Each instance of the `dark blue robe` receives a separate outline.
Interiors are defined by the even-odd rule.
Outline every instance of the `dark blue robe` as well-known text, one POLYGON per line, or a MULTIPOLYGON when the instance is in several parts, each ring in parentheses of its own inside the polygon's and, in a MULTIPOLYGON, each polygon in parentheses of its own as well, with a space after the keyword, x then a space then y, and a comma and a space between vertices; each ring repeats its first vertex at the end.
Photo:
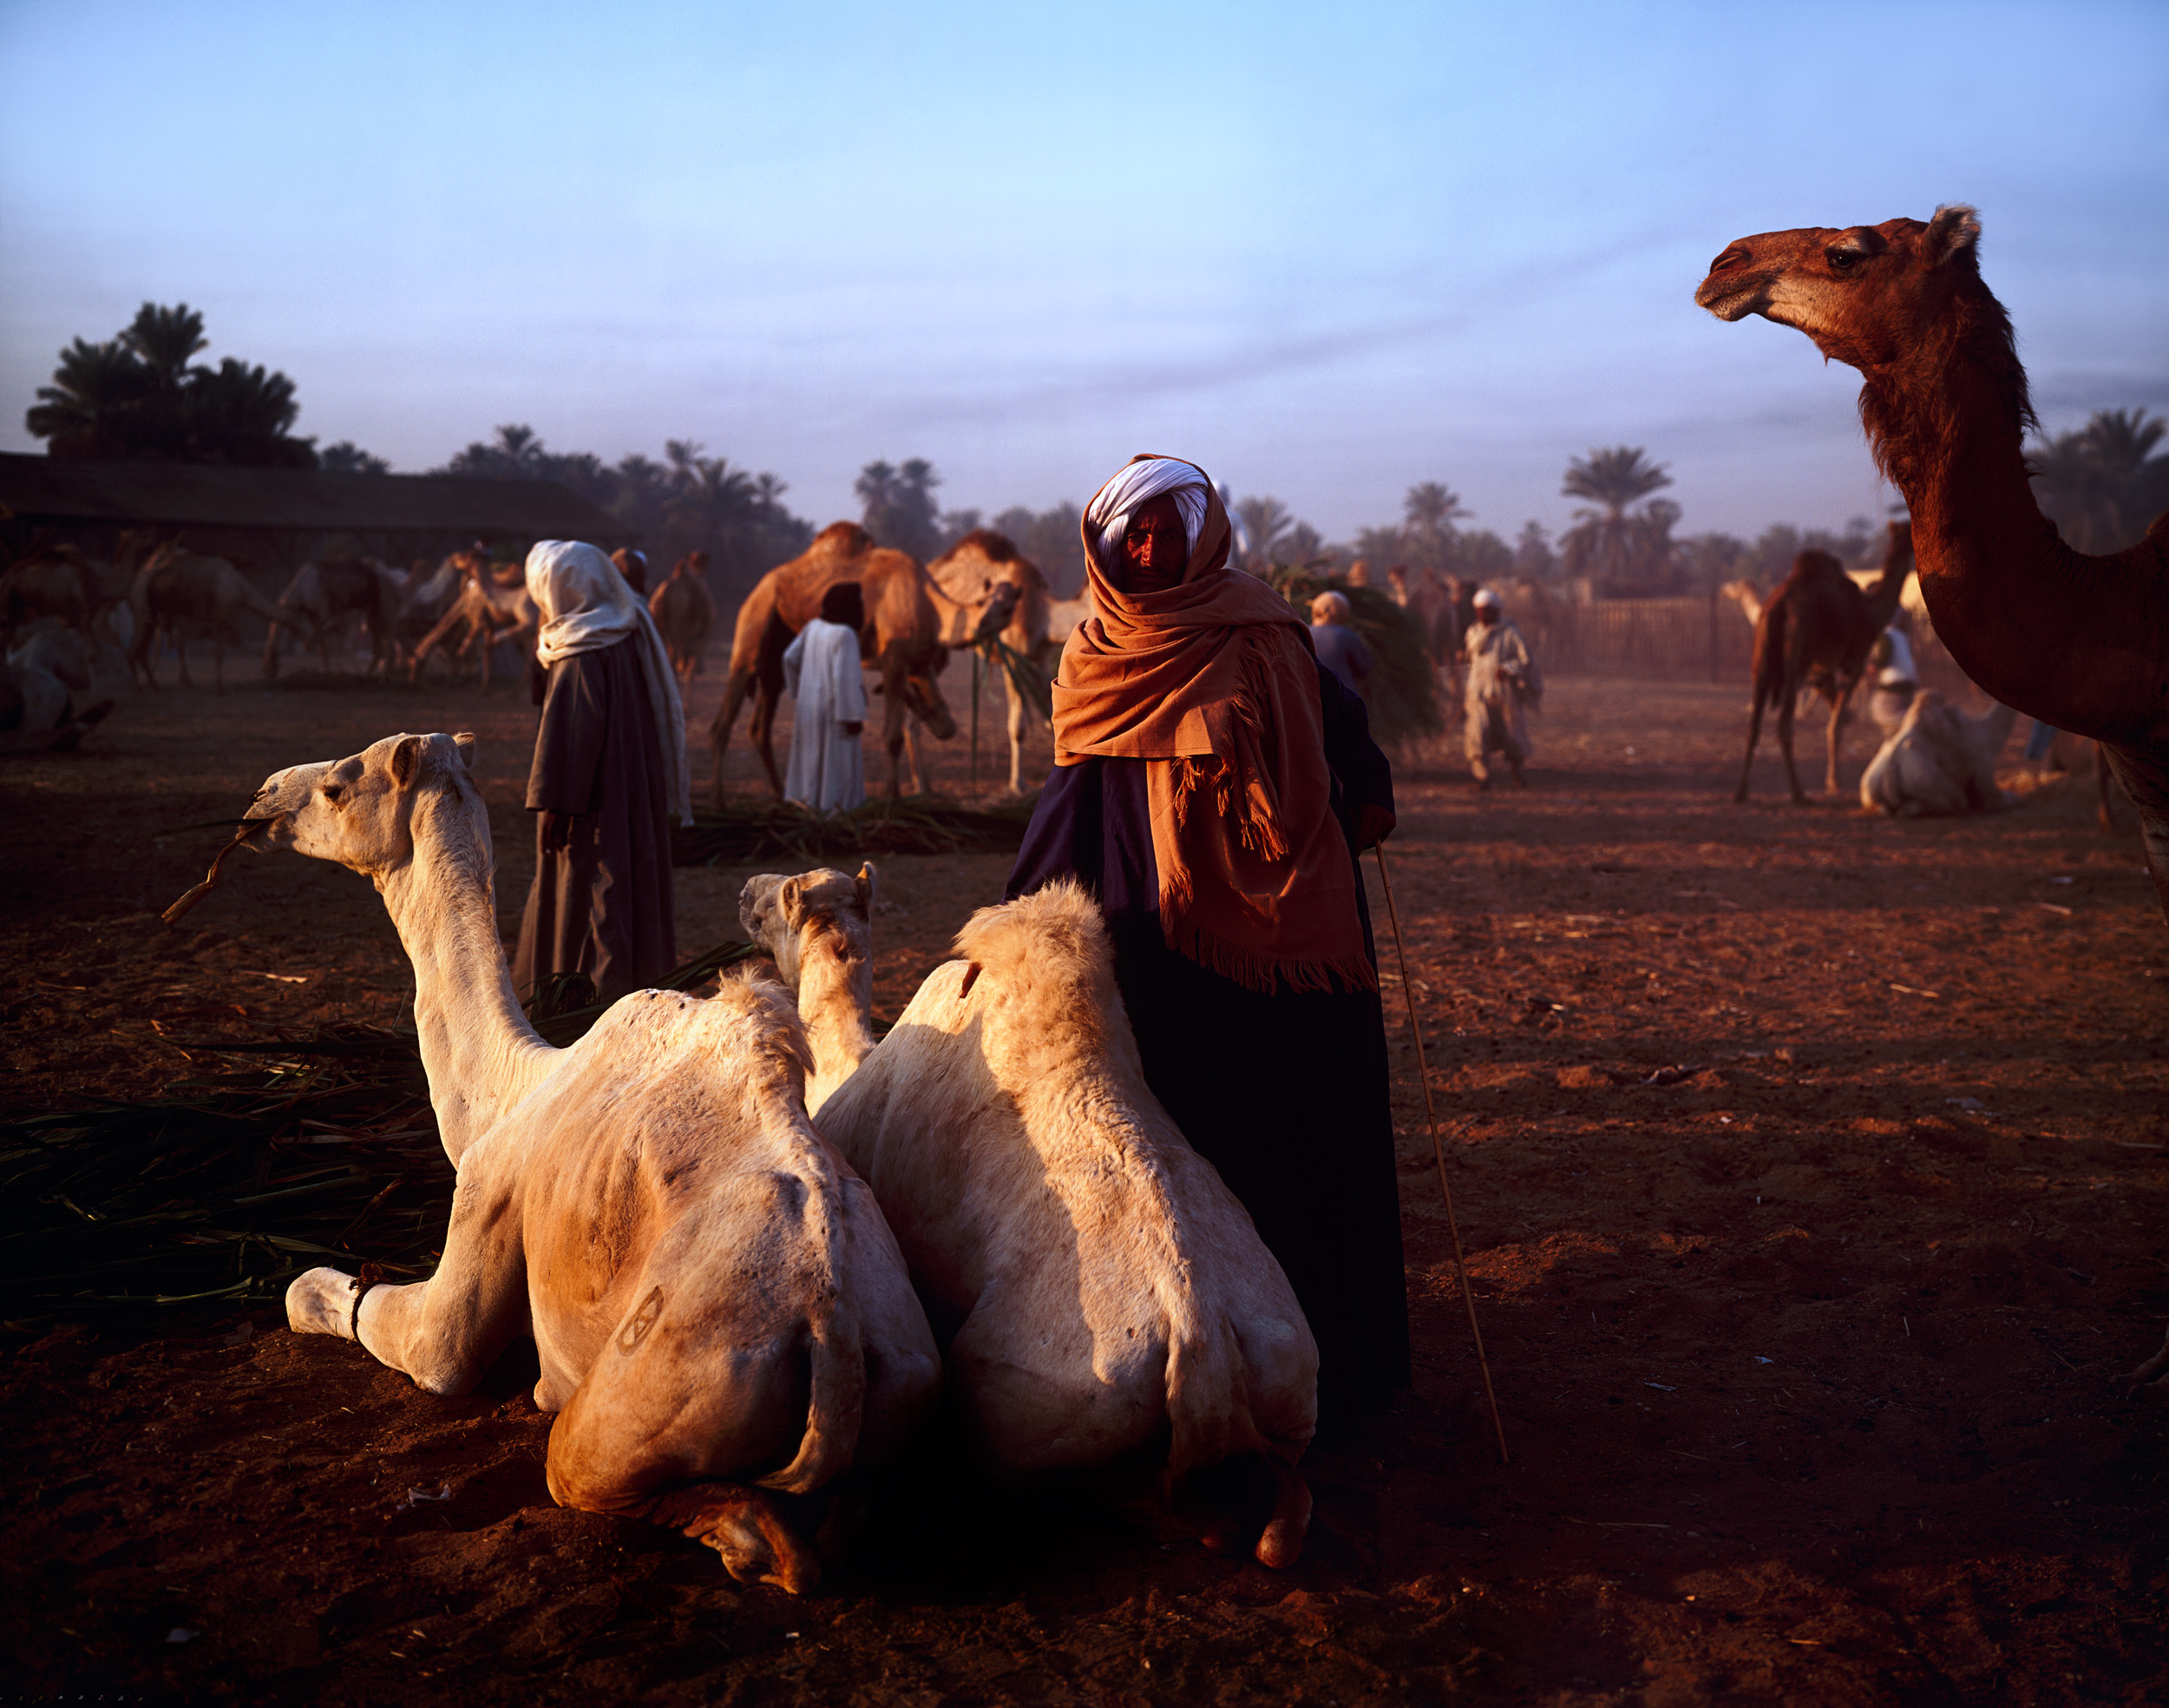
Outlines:
MULTIPOLYGON (((1207 970, 1166 946, 1160 922, 1144 760, 1091 759, 1051 771, 1007 887, 1011 899, 1072 874, 1098 895, 1113 941, 1117 976, 1149 1083, 1196 1150, 1216 1166, 1287 1274, 1319 1345, 1320 1425, 1359 1423, 1409 1383, 1409 1343, 1386 1056, 1379 993, 1373 990, 1256 992, 1207 970)), ((1325 754, 1334 779, 1331 804, 1354 854, 1354 818, 1364 803, 1392 809, 1390 763, 1370 738, 1364 703, 1320 665, 1325 754)), ((1373 963, 1377 960, 1360 872, 1354 899, 1373 963)))

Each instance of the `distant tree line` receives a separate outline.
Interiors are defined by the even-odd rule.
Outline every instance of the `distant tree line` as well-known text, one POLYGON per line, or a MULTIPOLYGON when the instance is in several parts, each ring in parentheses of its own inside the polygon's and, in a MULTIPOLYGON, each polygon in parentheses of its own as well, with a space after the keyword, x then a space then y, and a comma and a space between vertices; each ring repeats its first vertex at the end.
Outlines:
POLYGON ((609 465, 591 452, 551 452, 529 425, 500 424, 492 441, 471 442, 431 474, 556 482, 579 494, 618 519, 640 538, 658 580, 678 558, 700 550, 710 552, 722 590, 747 588, 766 570, 802 553, 811 542, 815 528, 782 504, 787 484, 774 474, 733 468, 725 458, 706 456, 698 441, 666 440, 663 462, 634 452, 609 465))
MULTIPOLYGON (((1408 488, 1399 520, 1360 529, 1347 543, 1330 543, 1275 496, 1225 497, 1237 525, 1242 566, 1261 574, 1279 565, 1343 570, 1362 559, 1379 582, 1392 565, 1478 583, 1573 581, 1603 597, 1644 597, 1707 590, 1735 578, 1774 586, 1802 550, 1824 549, 1854 565, 1880 554, 1882 530, 1858 516, 1837 531, 1776 524, 1751 542, 1720 532, 1675 538, 1682 508, 1661 493, 1673 479, 1641 447, 1613 446, 1569 461, 1561 493, 1583 503, 1556 544, 1533 519, 1509 542, 1491 530, 1465 527, 1473 514, 1445 482, 1427 480, 1408 488)), ((200 311, 145 302, 130 324, 105 343, 73 340, 25 420, 54 456, 141 459, 389 474, 390 464, 345 439, 322 448, 291 432, 300 413, 292 379, 228 356, 213 367, 193 361, 208 346, 200 311)), ((430 473, 554 481, 577 492, 623 522, 664 565, 696 550, 708 550, 725 586, 742 586, 809 546, 815 526, 785 508, 781 479, 736 467, 693 440, 667 440, 661 462, 635 452, 609 464, 591 452, 554 452, 525 424, 503 424, 430 473)), ((2040 505, 2076 549, 2100 554, 2132 544, 2169 504, 2169 456, 2156 454, 2166 424, 2143 409, 2098 411, 2084 428, 2042 440, 2029 451, 2040 505)), ((942 512, 935 496, 942 479, 927 458, 866 463, 854 484, 864 526, 877 541, 929 561, 982 525, 1004 533, 1046 574, 1057 596, 1074 597, 1084 580, 1078 505, 942 512)))

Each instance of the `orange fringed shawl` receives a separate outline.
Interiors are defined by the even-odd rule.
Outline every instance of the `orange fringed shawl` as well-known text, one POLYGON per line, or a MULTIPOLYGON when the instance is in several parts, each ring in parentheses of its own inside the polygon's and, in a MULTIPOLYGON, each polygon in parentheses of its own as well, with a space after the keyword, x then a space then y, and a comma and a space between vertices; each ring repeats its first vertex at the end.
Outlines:
POLYGON ((1170 590, 1132 597, 1119 592, 1103 560, 1094 503, 1083 527, 1094 612, 1068 639, 1052 692, 1056 763, 1074 764, 1091 756, 1147 760, 1150 826, 1164 938, 1176 951, 1250 989, 1329 990, 1335 976, 1351 988, 1377 988, 1353 895, 1357 878, 1345 838, 1332 812, 1317 674, 1307 630, 1284 599, 1259 579, 1228 568, 1230 527, 1218 492, 1199 470, 1208 502, 1183 582, 1170 590))

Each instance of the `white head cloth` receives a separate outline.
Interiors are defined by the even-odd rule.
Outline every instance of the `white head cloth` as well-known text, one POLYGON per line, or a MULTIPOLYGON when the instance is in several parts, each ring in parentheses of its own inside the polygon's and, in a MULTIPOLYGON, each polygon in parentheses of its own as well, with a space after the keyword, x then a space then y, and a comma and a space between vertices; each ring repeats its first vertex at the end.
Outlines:
POLYGON ((650 704, 656 715, 671 815, 679 823, 691 825, 691 794, 683 710, 675 674, 649 612, 607 557, 593 546, 576 541, 546 540, 535 544, 526 562, 526 586, 541 617, 536 657, 546 668, 567 657, 600 650, 634 638, 650 704))
POLYGON ((1476 608, 1498 607, 1503 609, 1503 599, 1499 593, 1493 589, 1486 587, 1480 590, 1473 596, 1472 606, 1476 608))
POLYGON ((1163 457, 1136 461, 1125 466, 1098 492, 1086 512, 1085 521, 1098 532, 1098 558, 1103 568, 1122 561, 1122 547, 1130 515, 1147 501, 1172 493, 1190 546, 1196 546, 1207 512, 1206 488, 1199 468, 1186 461, 1163 457))

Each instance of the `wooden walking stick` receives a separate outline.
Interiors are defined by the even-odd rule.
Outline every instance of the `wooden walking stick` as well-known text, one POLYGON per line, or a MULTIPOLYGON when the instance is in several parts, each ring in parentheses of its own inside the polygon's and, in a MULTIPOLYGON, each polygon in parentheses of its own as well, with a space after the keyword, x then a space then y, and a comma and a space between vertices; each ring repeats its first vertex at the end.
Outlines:
POLYGON ((1410 983, 1405 949, 1381 843, 1373 843, 1372 851, 1376 858, 1392 931, 1411 1031, 1413 1037, 1437 1168, 1449 1221, 1456 1270, 1471 1328, 1503 1465, 1511 1463, 1469 1283, 1451 1188, 1445 1168, 1423 1037, 1417 1018, 1412 986, 1410 983))

